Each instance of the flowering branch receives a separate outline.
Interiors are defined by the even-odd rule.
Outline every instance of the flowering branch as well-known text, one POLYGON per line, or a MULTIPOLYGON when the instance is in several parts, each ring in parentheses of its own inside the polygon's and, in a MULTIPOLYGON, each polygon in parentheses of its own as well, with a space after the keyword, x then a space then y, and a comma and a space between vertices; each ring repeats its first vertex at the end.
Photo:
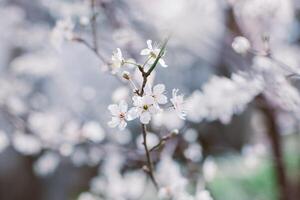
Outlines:
MULTIPOLYGON (((154 62, 151 66, 150 68, 146 73, 144 70, 145 65, 146 65, 149 60, 149 58, 148 58, 143 66, 138 66, 138 68, 142 74, 143 78, 143 82, 139 93, 138 94, 141 98, 144 94, 144 90, 147 83, 148 77, 149 76, 150 76, 152 71, 154 70, 158 63, 159 59, 163 56, 166 45, 168 41, 167 39, 163 44, 154 62)), ((160 189, 158 187, 158 184, 155 178, 153 170, 153 165, 149 149, 147 145, 147 130, 146 125, 142 123, 143 144, 146 153, 147 163, 147 167, 145 168, 144 166, 144 169, 148 174, 156 189, 160 189)))

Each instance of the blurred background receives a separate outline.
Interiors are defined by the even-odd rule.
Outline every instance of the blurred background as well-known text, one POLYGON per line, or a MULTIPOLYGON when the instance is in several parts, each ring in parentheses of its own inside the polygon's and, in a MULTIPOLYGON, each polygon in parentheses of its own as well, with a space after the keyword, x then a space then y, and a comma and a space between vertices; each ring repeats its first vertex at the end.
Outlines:
MULTIPOLYGON (((140 60, 139 51, 146 47, 146 40, 161 41, 171 33, 165 58, 168 68, 157 67, 155 83, 165 83, 170 98, 172 88, 178 88, 186 96, 189 113, 185 121, 169 113, 156 116, 150 126, 149 145, 155 145, 159 139, 174 129, 178 129, 179 135, 168 141, 164 149, 152 154, 159 176, 169 169, 172 177, 182 174, 187 182, 187 190, 192 194, 199 185, 207 189, 215 200, 300 200, 300 194, 300 110, 299 79, 297 74, 300 70, 299 26, 300 0, 153 0, 149 1, 129 0, 0 0, 0 200, 85 200, 106 199, 110 200, 157 199, 154 190, 141 169, 144 162, 139 123, 132 123, 124 132, 108 128, 107 123, 111 118, 106 106, 122 99, 130 99, 130 86, 112 76, 104 62, 88 47, 74 38, 80 38, 92 45, 96 35, 99 53, 108 61, 111 57, 111 52, 120 47, 125 57, 140 60), (232 74, 243 72, 252 74, 253 56, 237 54, 231 47, 234 37, 240 35, 247 37, 256 51, 264 48, 263 36, 267 35, 270 39, 272 55, 293 70, 292 76, 284 69, 264 74, 264 88, 249 96, 251 88, 232 88, 232 74), (96 33, 91 25, 95 21, 96 33)), ((245 85, 254 85, 250 79, 245 85)), ((202 197, 194 200, 207 200, 202 197)))

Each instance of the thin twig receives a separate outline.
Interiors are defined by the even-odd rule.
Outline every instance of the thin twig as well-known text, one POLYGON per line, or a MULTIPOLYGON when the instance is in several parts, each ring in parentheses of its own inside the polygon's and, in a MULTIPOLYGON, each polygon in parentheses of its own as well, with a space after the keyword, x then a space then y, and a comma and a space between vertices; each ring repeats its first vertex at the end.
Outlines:
POLYGON ((98 52, 98 43, 97 36, 98 38, 97 33, 97 23, 96 18, 97 16, 95 4, 95 0, 91 0, 91 10, 92 14, 91 21, 90 25, 91 23, 92 34, 93 44, 95 52, 99 53, 98 52))
POLYGON ((94 53, 102 62, 106 64, 108 63, 104 57, 105 56, 103 56, 90 44, 85 40, 84 39, 79 37, 75 37, 74 39, 73 37, 73 41, 79 42, 80 43, 84 45, 94 53))
POLYGON ((143 143, 144 148, 145 148, 147 163, 147 168, 145 168, 143 169, 147 172, 155 187, 157 189, 159 188, 156 180, 154 176, 153 168, 153 164, 151 159, 150 152, 147 145, 147 134, 146 125, 144 124, 142 124, 143 143))
POLYGON ((149 151, 151 152, 156 150, 162 147, 166 142, 167 141, 177 135, 177 134, 174 130, 173 132, 161 138, 158 144, 152 147, 149 151))

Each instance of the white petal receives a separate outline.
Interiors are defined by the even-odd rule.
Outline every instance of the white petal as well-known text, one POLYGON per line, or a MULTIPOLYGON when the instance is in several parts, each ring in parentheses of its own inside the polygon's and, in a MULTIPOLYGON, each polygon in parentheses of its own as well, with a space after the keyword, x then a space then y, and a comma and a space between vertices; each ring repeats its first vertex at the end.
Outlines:
POLYGON ((149 105, 153 104, 154 102, 155 104, 154 98, 151 96, 147 95, 143 97, 143 103, 149 105))
POLYGON ((159 110, 160 112, 160 108, 158 104, 156 104, 154 105, 149 107, 148 110, 151 114, 156 114, 159 110))
POLYGON ((168 67, 168 66, 163 59, 159 59, 159 62, 162 67, 168 67))
POLYGON ((148 124, 151 119, 151 114, 148 112, 143 112, 140 117, 140 122, 144 124, 148 124))
POLYGON ((121 61, 123 58, 122 53, 120 49, 121 48, 117 48, 117 56, 121 61))
POLYGON ((157 84, 155 87, 154 85, 153 92, 155 95, 162 94, 165 90, 165 85, 163 84, 157 84))
POLYGON ((150 83, 146 84, 146 85, 144 89, 145 94, 147 95, 151 95, 152 93, 151 84, 150 83))
POLYGON ((129 121, 136 119, 139 115, 140 114, 139 110, 135 107, 134 107, 130 109, 127 114, 126 119, 129 121))
POLYGON ((149 55, 151 51, 148 49, 143 49, 140 53, 140 55, 149 55))
POLYGON ((108 106, 108 108, 112 115, 116 116, 119 115, 120 112, 119 107, 117 104, 112 104, 108 106))
POLYGON ((134 96, 132 97, 133 103, 133 105, 136 106, 140 106, 142 102, 142 97, 138 96, 134 96))
POLYGON ((121 130, 125 130, 124 129, 127 125, 126 121, 125 120, 121 120, 119 125, 119 129, 121 130))
POLYGON ((167 97, 164 95, 158 95, 157 97, 156 95, 156 100, 158 104, 166 104, 168 101, 167 97))
POLYGON ((152 44, 152 40, 147 40, 147 45, 150 50, 152 50, 153 49, 152 44))
POLYGON ((128 106, 126 102, 127 101, 121 100, 119 104, 119 108, 120 112, 126 113, 128 108, 128 106))
POLYGON ((112 117, 112 120, 108 122, 108 126, 112 128, 113 128, 119 125, 120 123, 120 119, 117 117, 112 117))

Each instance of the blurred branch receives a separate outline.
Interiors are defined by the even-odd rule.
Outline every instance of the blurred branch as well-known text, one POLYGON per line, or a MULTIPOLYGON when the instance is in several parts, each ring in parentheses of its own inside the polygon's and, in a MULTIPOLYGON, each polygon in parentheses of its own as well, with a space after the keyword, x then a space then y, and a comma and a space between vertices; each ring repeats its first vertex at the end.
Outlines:
POLYGON ((261 95, 257 97, 257 99, 263 102, 265 106, 261 107, 260 107, 266 117, 268 130, 267 135, 271 144, 271 147, 274 160, 275 171, 277 179, 277 183, 279 188, 279 199, 282 200, 289 200, 289 190, 286 173, 284 162, 284 159, 282 143, 281 141, 280 134, 276 121, 276 113, 274 109, 268 103, 264 96, 261 95))
POLYGON ((97 0, 91 0, 91 8, 90 8, 92 13, 91 22, 92 35, 94 50, 97 54, 98 52, 98 43, 97 36, 98 38, 97 29, 97 15, 96 11, 95 2, 97 0))

